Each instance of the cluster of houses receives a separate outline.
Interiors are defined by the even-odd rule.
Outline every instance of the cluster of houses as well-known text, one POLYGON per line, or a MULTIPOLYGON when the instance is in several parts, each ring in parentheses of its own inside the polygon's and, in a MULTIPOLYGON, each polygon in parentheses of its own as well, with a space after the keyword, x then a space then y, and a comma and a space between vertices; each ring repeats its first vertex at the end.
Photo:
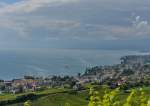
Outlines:
POLYGON ((24 79, 14 79, 10 81, 0 81, 0 93, 6 92, 9 93, 15 93, 13 94, 20 93, 30 91, 35 91, 41 88, 41 86, 48 86, 50 85, 50 81, 45 80, 41 79, 34 79, 30 78, 32 79, 28 78, 30 79, 22 78, 24 79))
POLYGON ((106 73, 108 74, 102 75, 89 75, 83 76, 78 79, 79 82, 78 83, 82 85, 84 85, 88 83, 92 83, 90 82, 100 84, 105 84, 103 83, 110 85, 111 88, 115 88, 122 85, 126 84, 128 81, 128 77, 124 76, 125 77, 117 78, 115 80, 114 74, 115 76, 114 72, 113 74, 108 73, 110 74, 106 73))
POLYGON ((79 90, 81 88, 81 84, 73 77, 66 76, 62 77, 58 76, 54 76, 47 78, 41 78, 43 77, 39 78, 30 76, 25 76, 24 78, 20 79, 14 79, 10 81, 8 81, 0 80, 0 94, 5 93, 13 93, 13 94, 26 92, 33 91, 31 92, 43 90, 49 88, 61 87, 62 88, 72 88, 76 90, 79 90))
POLYGON ((102 84, 108 82, 113 86, 119 86, 128 83, 133 84, 137 83, 141 81, 142 82, 150 85, 150 55, 133 55, 129 56, 125 56, 121 58, 121 63, 119 64, 107 66, 107 65, 102 66, 98 66, 86 69, 85 73, 80 77, 79 81, 82 83, 94 82, 102 84))

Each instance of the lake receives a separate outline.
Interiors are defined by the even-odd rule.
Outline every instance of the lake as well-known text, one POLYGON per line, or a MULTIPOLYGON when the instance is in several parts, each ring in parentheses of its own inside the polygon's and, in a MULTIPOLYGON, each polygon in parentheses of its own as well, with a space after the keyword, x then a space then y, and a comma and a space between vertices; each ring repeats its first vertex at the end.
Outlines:
POLYGON ((35 75, 39 76, 58 75, 75 75, 79 72, 83 73, 85 71, 86 67, 90 67, 98 65, 111 65, 120 63, 120 57, 126 55, 135 54, 139 53, 137 51, 119 50, 108 50, 80 49, 34 49, 30 48, 32 49, 0 49, 0 78, 3 79, 21 78, 25 75, 35 75))

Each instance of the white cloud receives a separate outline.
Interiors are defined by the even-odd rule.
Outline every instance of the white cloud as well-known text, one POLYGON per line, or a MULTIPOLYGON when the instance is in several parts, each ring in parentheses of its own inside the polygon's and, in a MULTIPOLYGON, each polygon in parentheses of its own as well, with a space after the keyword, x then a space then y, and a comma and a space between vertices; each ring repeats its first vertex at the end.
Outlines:
POLYGON ((148 21, 144 21, 140 19, 142 18, 140 16, 136 16, 134 21, 133 22, 133 26, 137 28, 138 29, 144 28, 148 26, 148 21))
MULTIPOLYGON (((128 11, 128 4, 131 10, 131 6, 135 2, 129 0, 125 1, 113 0, 115 1, 107 0, 97 0, 91 1, 87 0, 20 0, 22 1, 11 4, 3 5, 0 9, 0 28, 5 28, 5 29, 14 31, 16 36, 23 38, 32 39, 32 37, 40 36, 39 39, 56 40, 63 38, 71 38, 76 40, 85 39, 93 39, 108 40, 125 39, 129 39, 129 37, 145 37, 149 36, 150 32, 150 27, 148 21, 141 18, 141 16, 134 16, 134 21, 133 19, 131 25, 129 21, 123 22, 128 25, 122 24, 124 19, 125 20, 130 17, 122 16, 122 10, 128 11), (110 18, 110 16, 115 16, 117 13, 117 17, 110 18), (78 2, 76 5, 70 3, 78 2), (121 4, 116 7, 116 3, 121 4), (127 5, 121 8, 123 4, 127 5), (39 32, 35 34, 34 31, 39 32), (105 9, 110 11, 104 11, 105 9), (65 6, 62 4, 67 4, 65 6), (42 30, 41 32, 38 30, 42 30)), ((142 1, 138 0, 138 6, 142 1)), ((142 7, 146 5, 147 3, 140 6, 142 7)))
POLYGON ((93 39, 97 38, 105 40, 110 40, 125 39, 139 38, 143 38, 150 37, 150 26, 148 22, 148 21, 142 19, 141 16, 134 16, 134 19, 132 20, 132 24, 128 25, 129 26, 119 25, 95 25, 93 24, 89 25, 91 24, 87 25, 91 27, 94 29, 95 29, 97 30, 89 31, 88 30, 88 34, 90 38, 95 38, 93 39))
POLYGON ((101 26, 101 27, 102 30, 100 34, 103 35, 107 35, 106 38, 108 37, 109 38, 113 40, 114 39, 127 39, 138 38, 136 37, 141 38, 143 38, 150 37, 150 24, 149 26, 148 21, 142 19, 141 16, 135 16, 133 22, 132 20, 132 25, 126 26, 111 25, 105 26, 101 26))
MULTIPOLYGON (((50 30, 67 31, 70 29, 78 27, 80 24, 79 22, 71 20, 59 19, 49 19, 49 16, 38 14, 38 16, 30 16, 32 15, 27 13, 33 12, 33 13, 38 11, 41 7, 45 8, 51 6, 58 6, 69 3, 76 2, 79 0, 22 0, 20 1, 12 4, 8 4, 1 2, 0 1, 0 5, 2 5, 0 8, 0 17, 1 15, 0 22, 0 28, 4 28, 7 30, 11 30, 19 37, 24 38, 22 39, 26 38, 30 39, 30 36, 32 36, 32 33, 34 29, 39 29, 37 28, 43 29, 49 31, 50 30)), ((52 37, 47 37, 50 38, 52 37)), ((50 32, 46 32, 48 33, 50 32)))
POLYGON ((0 13, 4 13, 2 14, 9 13, 21 13, 28 12, 26 13, 34 11, 41 7, 51 6, 55 6, 60 5, 67 3, 79 1, 77 0, 22 0, 22 1, 14 3, 15 4, 9 4, 2 7, 4 8, 0 8, 0 13))
MULTIPOLYGON (((16 35, 22 39, 29 39, 33 38, 31 37, 36 35, 33 35, 32 36, 33 30, 45 30, 47 34, 46 36, 43 32, 43 36, 40 37, 44 37, 43 38, 48 35, 48 38, 46 39, 55 38, 53 35, 51 38, 51 33, 50 33, 51 31, 62 32, 67 32, 71 30, 72 29, 74 29, 80 27, 80 22, 76 21, 66 20, 50 20, 47 18, 46 17, 41 19, 42 18, 33 17, 27 18, 27 17, 25 18, 21 17, 13 19, 11 19, 7 17, 4 19, 0 19, 0 28, 4 28, 8 30, 12 30, 12 31, 17 34, 16 35)), ((57 37, 56 37, 57 39, 59 38, 57 37)), ((57 34, 56 36, 58 36, 57 34)))

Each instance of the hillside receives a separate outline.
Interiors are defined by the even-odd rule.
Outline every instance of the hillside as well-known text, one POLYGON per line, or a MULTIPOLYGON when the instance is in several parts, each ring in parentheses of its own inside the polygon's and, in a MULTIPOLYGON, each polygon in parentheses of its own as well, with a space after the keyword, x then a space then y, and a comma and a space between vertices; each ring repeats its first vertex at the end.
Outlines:
POLYGON ((91 68, 87 68, 85 72, 80 78, 83 81, 87 80, 85 81, 103 83, 109 80, 110 79, 111 81, 114 80, 118 81, 123 80, 127 82, 132 82, 136 83, 137 82, 141 82, 146 84, 150 84, 150 63, 149 65, 150 60, 150 56, 148 55, 129 55, 131 56, 127 56, 121 57, 121 62, 120 64, 112 65, 96 66, 91 68))
MULTIPOLYGON (((88 104, 89 99, 88 101, 88 99, 89 95, 88 97, 88 92, 82 91, 83 92, 79 92, 75 94, 67 93, 66 93, 50 94, 50 95, 42 97, 36 100, 32 101, 32 106, 87 106, 88 104), (66 105, 69 104, 71 105, 66 105)), ((118 97, 121 103, 124 103, 126 99, 129 94, 130 93, 126 93, 122 91, 120 91, 119 96, 120 97, 118 97)), ((150 97, 150 87, 144 87, 144 91, 146 95, 147 99, 148 98, 150 97)), ((104 94, 104 90, 103 88, 99 86, 97 89, 97 91, 101 92, 100 93, 100 97, 101 96, 104 94)), ((15 104, 13 105, 8 105, 11 106, 19 106, 22 104, 15 104)))

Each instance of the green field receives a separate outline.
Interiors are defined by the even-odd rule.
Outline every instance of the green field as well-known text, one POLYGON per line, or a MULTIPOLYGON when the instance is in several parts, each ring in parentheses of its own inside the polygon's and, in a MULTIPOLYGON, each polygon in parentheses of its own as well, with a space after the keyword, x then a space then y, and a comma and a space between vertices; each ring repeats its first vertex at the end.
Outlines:
MULTIPOLYGON (((45 94, 49 94, 48 95, 40 97, 34 100, 32 100, 32 102, 33 106, 87 106, 88 104, 88 92, 86 91, 81 91, 76 93, 72 92, 63 93, 64 89, 51 89, 41 92, 36 92, 37 95, 45 94), (66 105, 69 104, 71 105, 66 105)), ((130 93, 125 93, 122 91, 121 93, 120 91, 119 98, 121 102, 125 102, 126 98, 129 94, 130 93)), ((144 90, 147 98, 150 98, 150 87, 144 87, 144 90)), ((103 91, 105 91, 101 88, 98 88, 98 89, 100 93, 100 95, 103 95, 103 91)), ((18 103, 18 104, 8 105, 11 106, 20 106, 22 105, 19 105, 23 103, 18 103)), ((10 98, 14 97, 11 95, 6 95, 5 98, 8 96, 10 98)))
MULTIPOLYGON (((87 98, 88 94, 87 96, 88 93, 84 91, 85 92, 79 92, 75 94, 65 93, 50 94, 50 95, 42 97, 36 100, 33 100, 32 102, 33 104, 31 105, 36 106, 67 106, 65 105, 69 103, 71 106, 87 106, 88 102, 87 98)), ((10 105, 8 106, 20 106, 21 103, 18 104, 10 105)))
POLYGON ((38 95, 42 95, 49 94, 62 92, 67 91, 67 89, 55 88, 50 88, 52 89, 43 90, 45 91, 33 92, 24 93, 18 94, 14 94, 16 95, 8 93, 0 94, 0 101, 9 100, 17 99, 15 98, 18 96, 20 96, 25 95, 31 93, 38 95))
POLYGON ((71 94, 66 94, 68 93, 61 94, 51 95, 44 97, 41 98, 36 101, 33 102, 33 106, 64 106, 69 103, 71 106, 87 106, 88 102, 88 100, 86 100, 87 95, 86 94, 88 93, 85 93, 81 92, 83 93, 71 94))
MULTIPOLYGON (((41 98, 36 101, 33 101, 33 106, 65 106, 66 103, 69 103, 70 105, 71 106, 87 106, 88 104, 88 99, 87 101, 88 93, 89 92, 79 92, 76 94, 61 94, 51 95, 44 97, 41 98)), ((129 93, 120 92, 119 97, 120 101, 125 102, 126 99, 129 94, 129 93)), ((144 90, 146 94, 147 98, 149 98, 150 96, 150 87, 145 87, 144 90)), ((103 89, 99 89, 100 95, 103 95, 103 89)))

